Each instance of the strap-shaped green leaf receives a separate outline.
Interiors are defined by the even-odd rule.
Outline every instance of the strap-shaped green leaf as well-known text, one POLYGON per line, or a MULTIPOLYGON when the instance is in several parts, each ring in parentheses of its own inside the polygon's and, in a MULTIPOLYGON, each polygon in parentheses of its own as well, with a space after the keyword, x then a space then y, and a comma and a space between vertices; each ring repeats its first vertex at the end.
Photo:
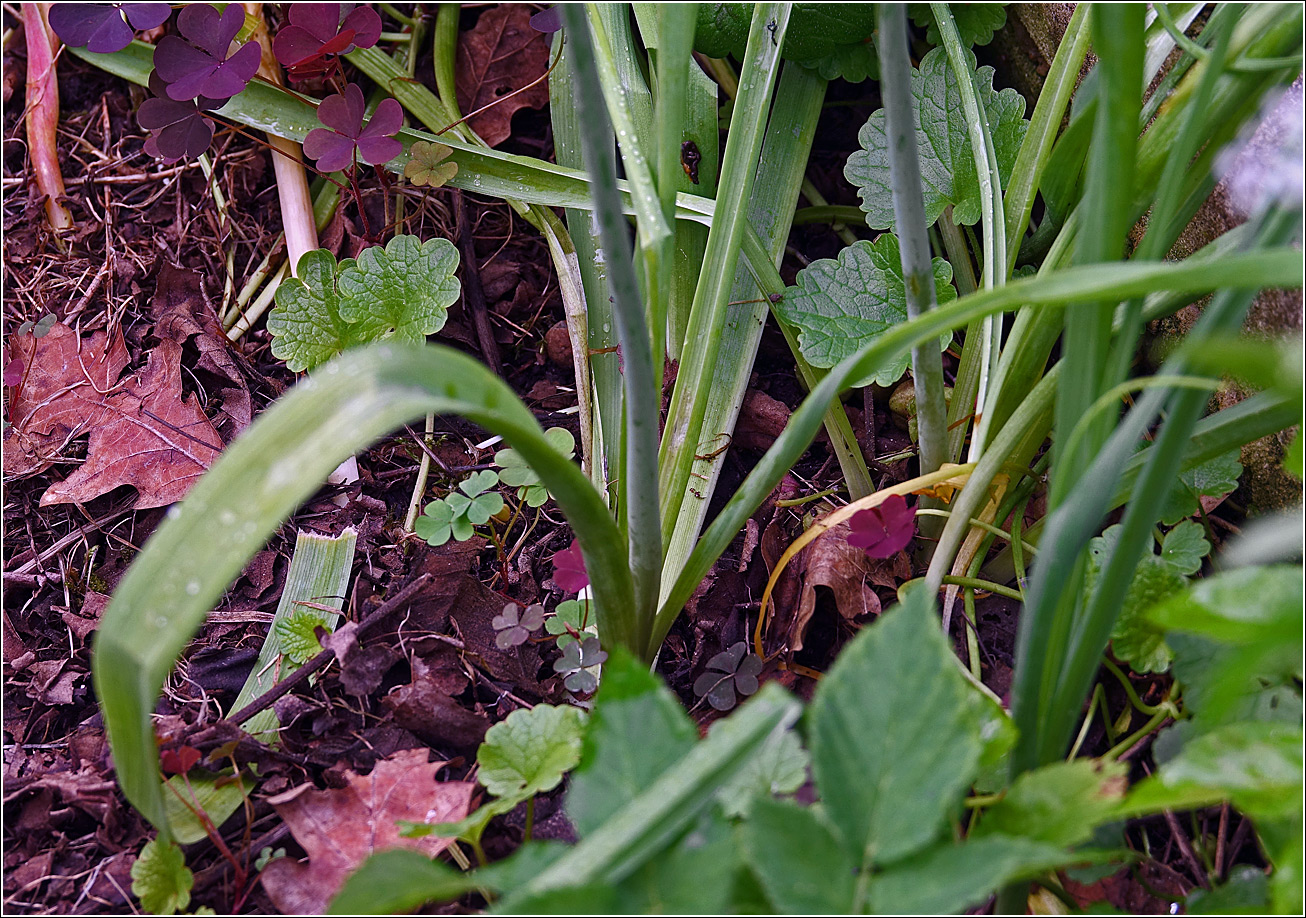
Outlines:
POLYGON ((470 357, 441 346, 414 347, 387 344, 358 349, 322 367, 255 422, 169 514, 122 581, 102 621, 94 650, 93 673, 121 786, 128 799, 164 833, 167 825, 151 718, 163 682, 176 659, 228 585, 279 524, 320 485, 341 460, 395 427, 431 412, 460 414, 505 437, 533 466, 575 529, 591 576, 600 626, 608 640, 635 646, 631 581, 625 540, 588 478, 551 446, 530 412, 500 379, 470 357))

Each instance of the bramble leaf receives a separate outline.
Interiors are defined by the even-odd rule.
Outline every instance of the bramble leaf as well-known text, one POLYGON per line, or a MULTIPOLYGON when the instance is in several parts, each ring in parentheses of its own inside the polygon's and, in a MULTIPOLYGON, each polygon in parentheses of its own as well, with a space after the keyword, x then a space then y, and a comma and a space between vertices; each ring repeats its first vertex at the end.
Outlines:
POLYGON ((801 744, 796 733, 791 730, 786 730, 772 737, 719 791, 718 799, 727 816, 746 816, 751 812, 754 802, 760 798, 795 793, 807 780, 810 757, 801 744))
POLYGON ((570 706, 535 705, 534 709, 513 711, 505 720, 489 728, 476 756, 480 767, 478 779, 494 796, 521 800, 551 790, 561 782, 563 776, 579 762, 584 722, 580 710, 570 706))
POLYGON ((170 915, 186 908, 190 901, 190 892, 193 885, 193 872, 186 866, 184 855, 179 847, 174 844, 155 838, 146 844, 131 869, 132 891, 138 898, 146 911, 153 914, 170 915))
MULTIPOLYGON (((873 242, 862 240, 842 250, 837 259, 817 259, 797 274, 797 286, 789 287, 775 308, 783 320, 798 327, 801 354, 814 366, 828 368, 865 346, 874 336, 908 319, 898 240, 894 235, 886 233, 873 242)), ((905 352, 871 376, 854 382, 853 386, 865 386, 873 382, 888 387, 904 375, 911 357, 905 352)), ((957 298, 951 284, 952 268, 944 259, 932 259, 937 301, 942 304, 957 298)), ((941 351, 951 342, 951 332, 940 337, 941 351)))
MULTIPOLYGON (((272 353, 296 372, 312 369, 352 347, 366 342, 340 315, 341 295, 336 280, 338 266, 333 256, 324 249, 310 250, 301 258, 296 277, 287 279, 278 289, 276 295, 277 306, 268 314, 267 329, 273 336, 272 353)), ((352 260, 345 260, 344 265, 352 264, 352 260)))
MULTIPOLYGON (((919 70, 913 70, 911 84, 917 129, 916 133, 927 223, 934 223, 949 204, 953 206, 953 222, 958 225, 974 225, 981 217, 981 195, 959 87, 945 51, 937 48, 924 55, 919 70)), ((859 132, 861 148, 849 157, 843 174, 857 188, 868 226, 882 229, 894 226, 884 109, 875 112, 859 132)), ((1023 119, 1026 102, 1015 89, 993 90, 993 68, 985 66, 975 72, 976 90, 987 114, 1002 181, 1007 182, 1029 123, 1023 119)))
POLYGON ((433 189, 442 186, 458 173, 457 162, 444 162, 453 150, 446 145, 424 141, 417 141, 410 147, 410 158, 404 169, 404 177, 416 186, 427 186, 433 189))
POLYGON ((460 295, 460 281, 454 276, 460 261, 457 250, 447 239, 432 239, 423 243, 413 235, 395 236, 384 248, 377 246, 363 250, 355 263, 340 266, 341 318, 352 325, 352 333, 361 340, 370 342, 391 338, 407 343, 422 344, 427 336, 444 327, 448 309, 460 295))
MULTIPOLYGON (((986 45, 992 41, 995 33, 1006 24, 1005 4, 995 3, 954 3, 949 5, 962 45, 968 48, 986 45)), ((942 44, 937 24, 929 4, 909 4, 908 12, 916 26, 927 28, 926 41, 937 48, 942 44)))

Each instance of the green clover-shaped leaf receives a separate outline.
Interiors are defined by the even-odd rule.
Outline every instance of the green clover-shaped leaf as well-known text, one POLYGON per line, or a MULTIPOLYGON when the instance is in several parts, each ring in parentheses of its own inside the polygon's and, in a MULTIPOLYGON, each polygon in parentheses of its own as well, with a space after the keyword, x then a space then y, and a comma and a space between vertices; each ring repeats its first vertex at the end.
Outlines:
MULTIPOLYGON (((908 318, 898 239, 887 232, 873 242, 862 240, 842 250, 837 259, 819 259, 797 273, 797 286, 787 288, 783 300, 774 306, 782 319, 799 328, 800 352, 815 367, 832 367, 864 346, 870 339, 908 318)), ((906 351, 867 378, 854 382, 853 386, 864 386, 873 382, 889 387, 904 374, 911 358, 906 351)), ((943 304, 956 298, 950 265, 940 257, 932 259, 937 301, 943 304)), ((950 332, 940 338, 941 351, 952 341, 950 332)))
POLYGON ((448 541, 452 534, 452 526, 454 518, 454 511, 445 500, 441 499, 428 504, 422 516, 417 519, 414 524, 414 532, 433 546, 439 546, 448 541))
MULTIPOLYGON (((936 48, 925 55, 918 70, 913 70, 911 82, 926 220, 933 224, 950 203, 953 207, 953 221, 958 225, 974 225, 981 217, 981 194, 957 79, 943 50, 936 48)), ((894 225, 884 110, 876 111, 858 133, 862 149, 850 155, 843 174, 858 190, 868 226, 884 229, 894 225)), ((1015 89, 993 90, 993 67, 981 67, 975 74, 976 89, 988 117, 1001 178, 1005 188, 1029 124, 1024 120, 1025 100, 1015 89)))
POLYGON ((569 645, 578 642, 574 634, 579 634, 588 630, 592 632, 594 627, 593 617, 590 610, 589 599, 583 600, 569 600, 559 603, 553 615, 545 620, 545 628, 548 633, 556 636, 556 645, 561 650, 565 650, 569 645))
POLYGON ((299 609, 288 616, 275 621, 273 628, 279 642, 280 652, 294 664, 301 665, 323 650, 315 629, 325 626, 324 619, 319 615, 307 610, 299 609))
MULTIPOLYGON (((338 355, 348 348, 363 343, 357 336, 357 331, 340 315, 341 297, 336 280, 338 267, 333 256, 324 249, 308 251, 300 260, 296 277, 286 279, 276 291, 276 307, 269 313, 266 325, 273 338, 272 353, 296 372, 310 370, 338 355)), ((340 267, 352 265, 352 260, 346 260, 340 267)))
POLYGON ((390 339, 415 344, 423 343, 426 336, 440 330, 446 321, 448 308, 460 296, 460 283, 454 275, 459 263, 458 251, 449 240, 435 239, 422 243, 414 236, 396 236, 383 248, 378 246, 363 250, 355 264, 342 268, 339 274, 339 288, 343 298, 340 307, 341 318, 355 325, 354 334, 367 341, 390 339))
POLYGON ((725 711, 732 709, 736 703, 736 692, 743 697, 756 692, 759 686, 757 677, 763 666, 762 660, 749 652, 747 642, 740 641, 726 650, 715 655, 708 661, 706 670, 694 683, 695 694, 706 699, 716 710, 725 711))
POLYGON ((452 152, 451 148, 443 144, 419 141, 410 146, 411 157, 404 170, 404 177, 416 186, 427 186, 433 189, 440 187, 456 175, 458 168, 457 162, 444 162, 452 152))
MULTIPOLYGON (((547 501, 549 496, 536 473, 516 450, 508 448, 496 452, 493 462, 501 468, 498 478, 503 484, 516 488, 517 498, 533 508, 540 507, 547 501)), ((573 436, 566 428, 551 428, 543 435, 557 451, 570 460, 574 455, 575 441, 573 436)))

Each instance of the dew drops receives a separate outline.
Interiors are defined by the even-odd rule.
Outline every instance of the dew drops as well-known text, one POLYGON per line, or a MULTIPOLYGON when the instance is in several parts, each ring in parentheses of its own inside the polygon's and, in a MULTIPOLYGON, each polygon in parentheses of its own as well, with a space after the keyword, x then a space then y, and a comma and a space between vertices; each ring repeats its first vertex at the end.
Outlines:
POLYGON ((222 526, 230 526, 234 524, 236 520, 236 516, 234 512, 229 510, 223 510, 219 516, 219 521, 222 526))
POLYGON ((169 507, 166 512, 166 517, 169 519, 176 519, 181 515, 180 505, 175 503, 169 507))
POLYGON ((188 595, 195 596, 199 594, 200 590, 200 585, 199 581, 195 581, 193 580, 188 583, 185 588, 188 595))

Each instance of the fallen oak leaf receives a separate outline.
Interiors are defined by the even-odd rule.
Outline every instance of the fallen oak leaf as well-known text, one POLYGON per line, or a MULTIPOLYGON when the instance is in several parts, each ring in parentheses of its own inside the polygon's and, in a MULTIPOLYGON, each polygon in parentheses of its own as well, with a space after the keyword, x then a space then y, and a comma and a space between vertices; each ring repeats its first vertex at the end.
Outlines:
POLYGON ((151 353, 145 370, 103 400, 104 411, 92 422, 86 461, 66 479, 53 485, 42 495, 40 506, 62 503, 84 503, 125 484, 136 488, 138 495, 134 506, 138 509, 167 505, 178 501, 219 455, 223 444, 193 395, 183 399, 180 365, 181 345, 165 339, 151 353))
POLYGON ((522 90, 543 75, 548 66, 548 47, 543 33, 531 28, 531 8, 520 4, 504 4, 484 12, 473 29, 463 34, 458 43, 455 67, 455 83, 458 103, 463 113, 478 112, 469 119, 469 125, 490 147, 497 146, 510 136, 512 114, 524 107, 539 109, 548 102, 548 86, 542 81, 522 90), (505 101, 483 111, 479 110, 501 99, 505 101))
POLYGON ((373 853, 392 848, 411 848, 433 858, 454 841, 437 837, 407 838, 400 836, 395 822, 457 822, 468 814, 475 785, 469 782, 435 782, 435 775, 447 763, 426 761, 426 749, 399 751, 365 776, 347 771, 345 788, 320 790, 307 783, 269 800, 309 857, 307 865, 285 857, 271 861, 260 875, 265 889, 279 909, 285 914, 322 914, 349 874, 373 853))

